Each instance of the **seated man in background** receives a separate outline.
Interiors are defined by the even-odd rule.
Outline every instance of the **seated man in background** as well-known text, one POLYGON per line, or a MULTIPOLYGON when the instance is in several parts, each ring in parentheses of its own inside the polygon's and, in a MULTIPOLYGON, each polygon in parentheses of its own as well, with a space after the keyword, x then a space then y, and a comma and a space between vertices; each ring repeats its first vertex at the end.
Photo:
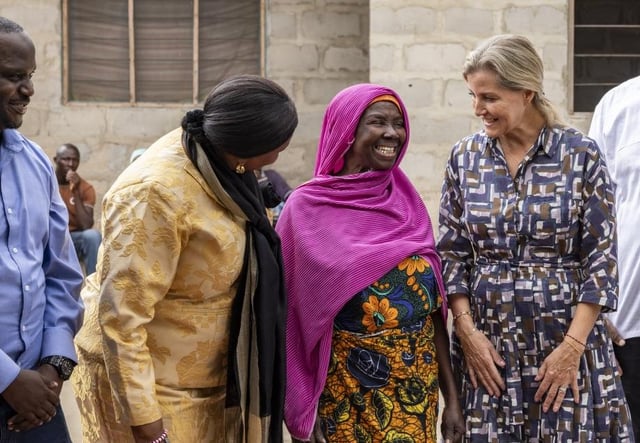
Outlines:
POLYGON ((85 180, 80 177, 77 171, 80 161, 80 154, 78 149, 74 144, 66 143, 59 147, 54 158, 55 170, 62 198, 67 206, 69 217, 69 230, 79 259, 84 263, 85 271, 87 275, 95 272, 98 250, 101 240, 101 235, 99 231, 91 229, 94 223, 94 215, 93 210, 96 200, 96 194, 93 186, 85 180))

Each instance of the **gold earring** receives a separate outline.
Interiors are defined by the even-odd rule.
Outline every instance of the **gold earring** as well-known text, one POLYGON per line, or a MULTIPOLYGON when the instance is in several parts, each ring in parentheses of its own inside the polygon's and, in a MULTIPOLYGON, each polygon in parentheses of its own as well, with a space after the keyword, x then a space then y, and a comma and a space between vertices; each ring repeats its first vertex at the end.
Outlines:
POLYGON ((239 163, 236 165, 235 172, 238 174, 244 174, 246 171, 245 165, 243 163, 239 163))

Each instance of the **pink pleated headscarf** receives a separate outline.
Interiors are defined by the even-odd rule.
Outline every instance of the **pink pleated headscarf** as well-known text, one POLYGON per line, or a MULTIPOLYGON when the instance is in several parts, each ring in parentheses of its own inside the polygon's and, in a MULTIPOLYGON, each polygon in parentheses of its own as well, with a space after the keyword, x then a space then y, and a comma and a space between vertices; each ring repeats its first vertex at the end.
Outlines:
POLYGON ((383 276, 404 259, 413 255, 421 255, 429 261, 434 271, 440 291, 444 295, 440 260, 437 254, 430 217, 419 194, 398 165, 406 153, 410 131, 407 111, 400 97, 390 88, 372 84, 359 84, 344 89, 335 96, 326 110, 321 131, 313 179, 301 185, 291 194, 277 223, 277 231, 281 237, 288 299, 286 339, 287 361, 287 384, 285 402, 285 420, 290 433, 297 439, 309 439, 315 422, 319 397, 324 387, 330 356, 333 322, 340 309, 359 292, 383 276), (352 145, 361 116, 375 99, 385 94, 394 97, 403 115, 407 137, 392 169, 341 176, 330 175, 343 168, 344 157, 352 145))

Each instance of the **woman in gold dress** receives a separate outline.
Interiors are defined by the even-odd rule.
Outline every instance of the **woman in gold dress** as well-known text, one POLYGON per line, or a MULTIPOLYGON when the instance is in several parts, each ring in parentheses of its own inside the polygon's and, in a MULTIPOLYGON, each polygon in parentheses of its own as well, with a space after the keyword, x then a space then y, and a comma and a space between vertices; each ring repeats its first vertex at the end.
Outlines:
POLYGON ((80 361, 74 375, 74 386, 81 410, 84 441, 117 443, 132 442, 278 442, 282 441, 282 406, 284 395, 284 297, 279 240, 267 217, 253 170, 274 162, 289 143, 298 121, 294 104, 281 87, 268 80, 253 76, 238 76, 220 83, 209 95, 202 110, 191 111, 183 118, 182 127, 163 136, 123 172, 103 199, 103 239, 97 272, 89 278, 83 291, 87 312, 84 326, 76 340, 80 361))

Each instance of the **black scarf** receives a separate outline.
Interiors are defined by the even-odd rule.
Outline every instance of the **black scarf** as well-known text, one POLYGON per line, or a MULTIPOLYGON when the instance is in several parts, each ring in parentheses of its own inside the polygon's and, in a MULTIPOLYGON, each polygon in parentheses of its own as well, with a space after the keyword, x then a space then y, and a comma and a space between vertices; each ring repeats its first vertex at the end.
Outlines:
POLYGON ((238 281, 238 290, 232 306, 228 361, 225 424, 228 441, 246 441, 256 435, 255 431, 249 432, 249 416, 259 414, 262 440, 266 442, 280 443, 283 439, 282 432, 285 385, 285 337, 286 303, 280 240, 266 215, 265 208, 256 178, 252 171, 242 174, 234 173, 214 149, 203 149, 199 141, 201 133, 188 130, 183 134, 183 145, 188 156, 201 173, 223 205, 235 215, 246 220, 246 246, 242 271, 238 281), (259 395, 259 407, 256 402, 259 395))

